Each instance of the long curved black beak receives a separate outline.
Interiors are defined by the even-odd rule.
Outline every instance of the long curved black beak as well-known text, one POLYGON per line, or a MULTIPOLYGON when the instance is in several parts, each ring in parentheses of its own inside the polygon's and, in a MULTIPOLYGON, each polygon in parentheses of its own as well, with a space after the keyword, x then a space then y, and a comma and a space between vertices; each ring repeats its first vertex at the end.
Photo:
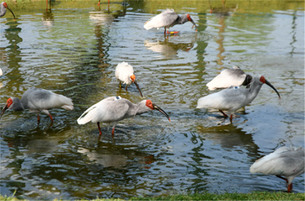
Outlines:
POLYGON ((163 114, 163 115, 167 117, 169 121, 171 121, 169 116, 164 110, 157 106, 158 105, 153 104, 153 108, 157 110, 163 114))
POLYGON ((196 27, 195 28, 196 32, 197 30, 197 26, 191 17, 190 21, 193 25, 192 28, 196 27))
POLYGON ((265 80, 265 84, 266 84, 272 88, 277 94, 279 98, 281 98, 279 93, 276 89, 269 81, 265 80))
POLYGON ((15 20, 16 18, 13 12, 10 8, 7 7, 7 8, 12 14, 14 18, 15 20))
POLYGON ((1 118, 5 112, 8 108, 6 104, 5 106, 2 110, 1 114, 0 115, 0 120, 1 118))
POLYGON ((134 83, 139 91, 139 92, 141 96, 142 97, 143 97, 142 93, 139 87, 139 86, 135 80, 134 83))

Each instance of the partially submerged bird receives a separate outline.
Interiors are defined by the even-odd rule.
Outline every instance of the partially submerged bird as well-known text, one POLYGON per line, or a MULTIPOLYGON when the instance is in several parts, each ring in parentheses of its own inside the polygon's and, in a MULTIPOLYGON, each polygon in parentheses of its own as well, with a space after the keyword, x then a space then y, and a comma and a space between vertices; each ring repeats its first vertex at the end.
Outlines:
POLYGON ((100 126, 100 122, 109 123, 114 123, 112 130, 112 136, 114 136, 115 123, 126 118, 133 117, 140 114, 153 110, 157 110, 167 117, 170 122, 170 118, 166 112, 159 107, 157 105, 153 104, 151 100, 143 100, 139 103, 135 104, 126 99, 122 98, 118 96, 113 96, 104 99, 97 103, 92 106, 83 113, 77 120, 78 124, 82 125, 88 123, 88 122, 97 123, 98 129, 101 137, 102 133, 100 126))
POLYGON ((139 87, 139 86, 136 81, 136 77, 134 74, 134 72, 133 67, 126 62, 121 62, 123 63, 119 63, 116 67, 115 73, 115 77, 119 80, 120 84, 120 88, 122 83, 126 85, 125 88, 126 92, 127 91, 127 87, 133 83, 134 83, 139 91, 140 95, 143 97, 142 93, 139 87))
POLYGON ((183 24, 189 21, 195 26, 197 32, 197 27, 195 23, 188 13, 187 15, 180 16, 175 13, 173 9, 167 9, 165 10, 159 14, 153 17, 148 21, 144 24, 144 28, 147 30, 154 28, 158 28, 157 29, 164 27, 164 35, 166 35, 166 29, 171 27, 177 24, 183 24))
POLYGON ((233 87, 226 89, 220 91, 203 97, 198 100, 197 104, 197 108, 218 109, 225 117, 229 116, 222 110, 226 110, 231 113, 230 118, 231 123, 233 118, 232 113, 241 108, 247 105, 253 101, 259 92, 263 84, 266 84, 272 88, 277 94, 280 99, 280 95, 271 83, 266 80, 264 76, 260 77, 254 77, 251 82, 247 87, 233 87))
POLYGON ((225 69, 218 75, 214 78, 208 83, 207 82, 207 86, 209 90, 213 90, 223 88, 228 88, 234 86, 246 86, 251 82, 252 78, 252 76, 248 74, 247 74, 237 66, 233 66, 233 68, 231 69, 225 69))
POLYGON ((6 2, 2 2, 0 5, 0 17, 2 17, 6 14, 6 10, 9 10, 12 14, 14 18, 16 18, 13 12, 8 6, 6 2))
POLYGON ((15 97, 11 97, 7 100, 6 104, 1 113, 0 118, 1 118, 5 111, 8 109, 16 111, 20 111, 22 110, 29 109, 30 111, 37 112, 37 119, 38 125, 40 122, 40 118, 39 113, 42 112, 46 114, 50 117, 51 121, 50 127, 53 123, 53 118, 49 112, 48 109, 57 108, 62 108, 68 110, 73 110, 73 104, 71 99, 62 95, 54 93, 54 92, 47 90, 33 87, 29 89, 23 94, 21 99, 15 97))
POLYGON ((259 159, 252 164, 250 168, 250 173, 262 173, 268 175, 274 175, 285 180, 287 184, 287 192, 292 192, 292 182, 295 177, 304 173, 305 150, 305 149, 301 147, 297 148, 291 147, 292 148, 286 147, 281 147, 272 153, 265 156, 259 159))

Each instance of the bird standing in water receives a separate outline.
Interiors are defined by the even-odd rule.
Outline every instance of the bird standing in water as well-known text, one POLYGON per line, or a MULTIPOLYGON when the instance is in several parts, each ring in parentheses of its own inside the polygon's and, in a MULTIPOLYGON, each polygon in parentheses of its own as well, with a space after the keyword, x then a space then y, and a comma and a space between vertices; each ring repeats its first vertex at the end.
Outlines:
POLYGON ((159 14, 153 17, 148 21, 144 24, 144 28, 147 30, 154 28, 158 28, 157 29, 164 27, 164 34, 166 37, 166 29, 171 27, 177 24, 183 24, 189 21, 193 24, 197 32, 197 27, 195 23, 188 13, 187 15, 180 16, 175 13, 173 9, 167 9, 165 10, 159 14))
POLYGON ((295 177, 304 173, 305 153, 305 149, 301 147, 297 148, 293 147, 281 147, 272 153, 265 156, 259 159, 252 164, 250 168, 250 173, 262 173, 268 175, 275 175, 280 178, 285 180, 287 184, 287 192, 292 192, 292 182, 295 177))
POLYGON ((62 95, 60 95, 48 90, 37 88, 30 88, 23 94, 21 99, 15 97, 11 97, 7 100, 6 104, 1 113, 0 117, 0 119, 7 109, 18 111, 29 109, 30 111, 37 112, 37 119, 38 125, 40 122, 40 118, 39 113, 42 112, 46 114, 50 117, 51 121, 50 127, 51 126, 53 125, 53 118, 49 112, 48 109, 55 108, 62 108, 68 110, 73 110, 73 104, 71 99, 62 95))
POLYGON ((142 93, 139 87, 139 86, 136 81, 136 77, 134 74, 134 72, 133 67, 126 62, 122 62, 117 65, 115 72, 115 77, 119 80, 120 84, 120 89, 122 83, 126 85, 125 88, 126 92, 127 91, 127 87, 133 83, 135 84, 140 93, 141 97, 143 97, 142 93))
POLYGON ((109 123, 114 123, 112 130, 112 136, 114 136, 115 123, 126 118, 133 117, 140 114, 153 110, 157 110, 167 117, 170 122, 170 118, 166 112, 159 107, 157 105, 153 104, 151 100, 143 100, 139 103, 135 104, 126 99, 122 98, 118 96, 115 96, 106 98, 95 104, 86 110, 77 120, 78 124, 82 125, 88 123, 88 122, 97 123, 98 129, 101 137, 102 133, 100 126, 100 122, 109 123))
POLYGON ((280 99, 280 95, 271 83, 266 80, 264 76, 260 76, 262 77, 257 77, 253 78, 250 84, 246 87, 233 87, 226 89, 220 91, 203 97, 198 100, 197 104, 197 108, 218 109, 225 117, 229 116, 222 110, 226 110, 231 113, 230 118, 231 123, 232 121, 233 115, 232 113, 241 108, 247 105, 253 101, 256 97, 260 90, 263 84, 266 84, 272 88, 277 94, 280 99))

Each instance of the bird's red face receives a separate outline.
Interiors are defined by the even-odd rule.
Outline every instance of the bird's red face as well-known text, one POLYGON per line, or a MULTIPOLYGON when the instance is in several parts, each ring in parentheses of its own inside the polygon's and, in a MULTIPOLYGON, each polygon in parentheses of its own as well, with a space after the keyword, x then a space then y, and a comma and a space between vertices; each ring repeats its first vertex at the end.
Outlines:
POLYGON ((11 99, 10 97, 7 101, 5 106, 2 111, 0 115, 0 119, 1 117, 4 113, 13 103, 12 97, 11 99))
POLYGON ((163 110, 159 107, 157 105, 153 104, 151 100, 146 100, 146 106, 153 110, 157 110, 167 117, 170 122, 170 118, 168 114, 163 110))
POLYGON ((154 110, 154 108, 153 104, 151 100, 146 100, 146 106, 153 110, 154 110))
POLYGON ((3 5, 6 9, 8 7, 6 2, 3 2, 3 5))
POLYGON ((130 79, 133 81, 131 82, 135 82, 135 80, 136 78, 134 74, 130 76, 130 79))
POLYGON ((187 14, 188 21, 192 21, 191 16, 190 18, 190 14, 187 14))
POLYGON ((261 75, 260 80, 262 83, 266 83, 266 80, 264 76, 262 76, 261 75))

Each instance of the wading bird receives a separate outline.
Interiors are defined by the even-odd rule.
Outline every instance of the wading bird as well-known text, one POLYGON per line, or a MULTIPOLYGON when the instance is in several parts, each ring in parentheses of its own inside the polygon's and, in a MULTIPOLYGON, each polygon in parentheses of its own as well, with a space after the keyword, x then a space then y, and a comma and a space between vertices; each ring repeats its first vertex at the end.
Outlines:
POLYGON ((134 83, 139 91, 140 95, 143 97, 142 93, 136 81, 136 76, 135 78, 133 67, 126 62, 121 62, 123 63, 119 63, 116 67, 115 73, 115 77, 119 80, 120 83, 119 84, 121 89, 122 84, 121 86, 122 83, 126 85, 125 88, 126 92, 127 91, 127 87, 133 83, 134 83))
POLYGON ((62 108, 68 110, 73 110, 73 104, 71 99, 62 95, 57 94, 45 89, 35 88, 34 87, 29 89, 22 95, 21 101, 19 98, 14 97, 10 97, 7 101, 5 107, 4 107, 0 116, 1 119, 1 117, 7 109, 10 109, 15 111, 19 111, 27 109, 31 110, 29 111, 37 112, 37 119, 38 125, 40 122, 40 118, 39 113, 42 112, 46 114, 50 117, 51 121, 50 127, 51 126, 53 125, 53 118, 49 112, 48 109, 55 108, 62 108))
POLYGON ((233 66, 233 68, 231 69, 226 69, 222 71, 221 72, 221 73, 214 78, 208 83, 207 82, 207 86, 209 90, 213 90, 221 88, 228 88, 234 86, 242 86, 240 85, 246 86, 251 82, 252 78, 252 76, 247 74, 243 71, 237 66, 233 66))
POLYGON ((285 180, 287 184, 287 192, 292 192, 292 182, 295 177, 304 173, 305 150, 305 149, 301 147, 297 148, 291 147, 292 148, 286 147, 281 147, 272 153, 265 156, 261 158, 254 162, 250 168, 250 173, 262 173, 268 175, 275 175, 280 178, 285 180))
POLYGON ((266 84, 272 88, 277 94, 280 99, 280 95, 278 92, 273 86, 273 85, 264 78, 264 76, 260 76, 262 77, 257 77, 253 78, 250 84, 246 87, 233 87, 226 89, 220 91, 203 97, 198 100, 197 104, 197 108, 218 109, 225 117, 229 116, 222 110, 226 110, 231 113, 230 117, 230 121, 232 122, 233 114, 235 111, 247 105, 253 101, 259 92, 263 84, 266 84))
POLYGON ((170 118, 166 112, 159 107, 157 105, 153 104, 151 100, 143 100, 139 103, 135 104, 126 99, 122 98, 118 96, 114 96, 106 98, 95 104, 88 109, 77 119, 77 123, 81 125, 90 122, 97 123, 98 129, 101 137, 102 133, 100 126, 100 122, 109 123, 114 123, 112 130, 112 136, 114 136, 115 123, 126 118, 133 117, 140 114, 153 110, 157 110, 167 117, 170 122, 170 118))
POLYGON ((165 10, 159 14, 151 18, 149 21, 145 22, 144 27, 147 30, 154 28, 160 29, 158 28, 164 27, 164 35, 166 35, 166 29, 173 26, 177 24, 183 24, 189 21, 193 24, 197 32, 197 27, 195 23, 188 13, 187 15, 180 16, 175 13, 173 9, 167 9, 165 10))
POLYGON ((2 17, 6 14, 6 10, 9 10, 12 14, 15 19, 15 16, 13 12, 8 6, 6 2, 2 2, 0 5, 0 17, 2 17))
POLYGON ((1 68, 0 69, 0 76, 4 75, 3 74, 3 72, 1 68))

